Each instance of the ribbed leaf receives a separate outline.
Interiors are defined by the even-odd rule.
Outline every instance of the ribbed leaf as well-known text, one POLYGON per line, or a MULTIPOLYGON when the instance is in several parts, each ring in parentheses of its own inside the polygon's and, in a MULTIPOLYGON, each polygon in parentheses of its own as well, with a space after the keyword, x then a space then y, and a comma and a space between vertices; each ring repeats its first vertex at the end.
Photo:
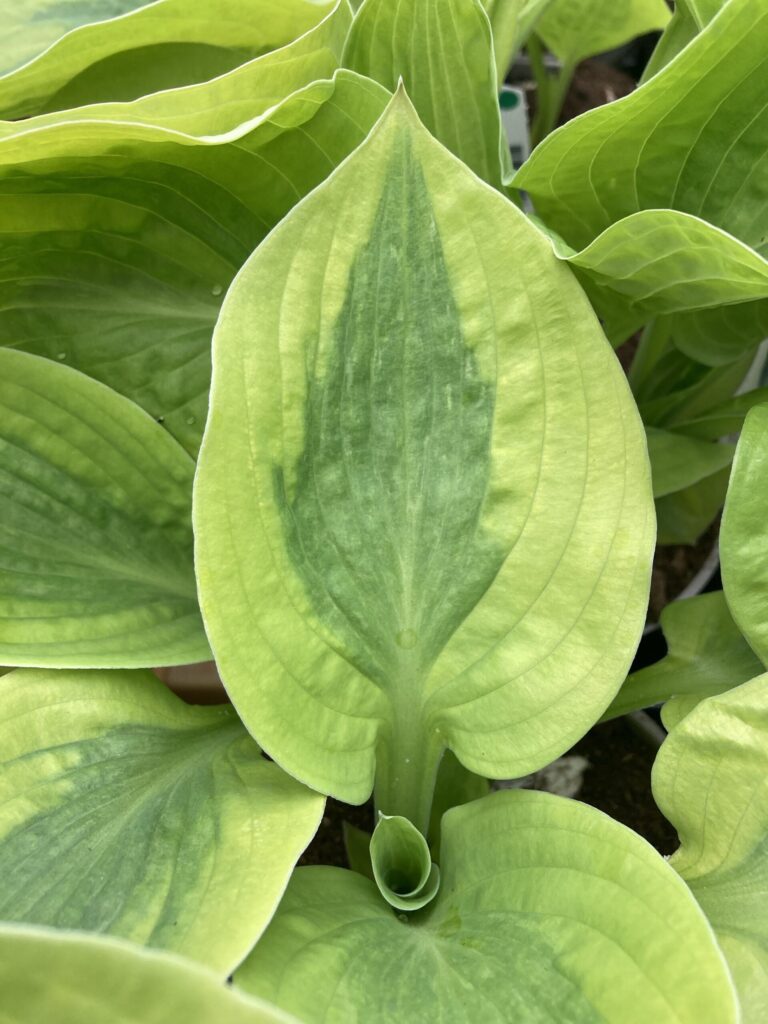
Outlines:
POLYGON ((223 679, 242 716, 269 754, 312 787, 357 803, 369 796, 378 758, 380 810, 409 817, 423 829, 437 762, 447 745, 470 770, 490 778, 522 775, 559 755, 600 714, 623 677, 644 620, 654 531, 644 435, 623 376, 576 281, 525 216, 435 143, 401 93, 365 144, 275 230, 243 269, 225 304, 215 337, 213 402, 196 481, 197 565, 206 621, 223 679), (418 807, 398 807, 389 786, 418 795, 418 807))
MULTIPOLYGON (((157 0, 120 16, 76 28, 31 62, 0 79, 0 118, 13 119, 94 103, 134 99, 157 91, 208 81, 264 54, 268 64, 280 63, 289 55, 276 52, 315 28, 332 9, 334 0, 282 0, 278 5, 268 0, 196 0, 192 5, 186 0, 157 0)), ((313 40, 300 40, 294 56, 300 56, 316 48, 313 40)), ((320 36, 324 43, 328 36, 321 25, 320 36)), ((348 9, 346 3, 340 3, 346 19, 348 9)), ((135 4, 122 4, 123 8, 139 7, 135 4)))
POLYGON ((686 887, 660 856, 634 833, 586 805, 541 793, 509 790, 448 812, 443 820, 440 892, 424 910, 398 918, 368 878, 335 868, 299 868, 265 937, 235 975, 235 983, 312 1023, 331 1020, 460 1024, 524 1022, 530 1024, 692 1024, 736 1022, 737 1014, 731 983, 710 928, 686 887))
POLYGON ((186 108, 187 89, 128 114, 109 109, 110 121, 35 127, 0 142, 0 241, 5 255, 0 268, 0 342, 61 360, 123 393, 149 411, 194 454, 198 446, 206 414, 212 331, 225 290, 242 263, 276 222, 364 138, 386 103, 384 89, 345 70, 332 80, 314 83, 229 135, 214 134, 228 127, 228 96, 255 109, 271 102, 271 89, 285 86, 283 79, 265 81, 262 96, 206 86, 195 93, 199 107, 186 108), (127 120, 162 114, 169 126, 165 129, 127 120), (183 128, 213 133, 202 138, 178 132, 180 116, 183 128))
POLYGON ((768 1011, 768 675, 762 675, 728 692, 703 701, 676 725, 662 747, 653 770, 653 790, 659 806, 678 831, 682 845, 669 862, 686 881, 714 927, 738 987, 744 1024, 762 1024, 768 1011))
POLYGON ((0 928, 0 988, 3 994, 2 1020, 6 1024, 170 1024, 175 1021, 196 1024, 299 1024, 294 1019, 258 1000, 245 997, 225 987, 217 977, 179 957, 143 950, 127 942, 44 929, 5 925, 0 928))
POLYGON ((112 934, 141 943, 174 951, 202 961, 225 977, 240 962, 269 922, 294 866, 319 824, 324 801, 264 760, 230 706, 207 708, 187 706, 150 673, 98 673, 19 670, 4 677, 0 699, 0 745, 4 753, 0 784, 0 919, 112 934))
POLYGON ((692 696, 699 700, 741 684, 763 671, 763 666, 744 639, 730 614, 722 590, 670 603, 661 613, 660 621, 669 652, 663 659, 630 675, 603 717, 606 720, 675 698, 692 696))
POLYGON ((487 17, 479 0, 402 0, 395 4, 388 0, 365 0, 357 13, 346 45, 344 60, 346 66, 379 82, 393 92, 401 78, 422 121, 432 134, 485 180, 496 186, 502 185, 502 172, 510 171, 508 148, 502 134, 492 40, 487 17))
POLYGON ((584 58, 619 46, 635 37, 664 27, 670 19, 670 11, 663 0, 552 0, 537 23, 536 30, 549 49, 565 64, 574 65, 584 58))
POLYGON ((5 74, 36 57, 67 32, 84 24, 101 21, 122 15, 143 5, 148 0, 18 0, 4 10, 3 38, 0 47, 0 73, 5 74))
POLYGON ((4 503, 0 532, 0 576, 2 580, 0 639, 0 664, 63 667, 147 667, 203 660, 210 655, 198 609, 193 568, 190 508, 194 462, 175 440, 133 403, 67 367, 28 354, 0 348, 0 489, 4 503))
POLYGON ((723 585, 730 609, 736 622, 754 650, 764 663, 768 664, 768 404, 754 408, 748 415, 739 441, 728 492, 721 530, 721 554, 723 585))

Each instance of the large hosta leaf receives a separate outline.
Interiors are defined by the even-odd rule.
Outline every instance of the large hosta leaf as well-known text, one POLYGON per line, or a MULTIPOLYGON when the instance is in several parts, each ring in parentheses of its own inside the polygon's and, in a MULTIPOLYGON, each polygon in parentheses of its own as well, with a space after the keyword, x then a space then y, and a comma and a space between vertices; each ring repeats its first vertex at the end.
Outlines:
MULTIPOLYGON (((130 397, 158 419, 194 454, 205 419, 210 371, 210 339, 222 297, 233 275, 262 238, 299 198, 316 186, 364 137, 386 103, 384 89, 345 70, 333 79, 312 84, 229 135, 194 136, 139 122, 153 112, 139 102, 140 113, 110 111, 111 121, 36 127, 0 142, 0 240, 4 256, 0 270, 0 342, 66 362, 130 397)), ((232 116, 217 83, 196 92, 198 128, 215 133, 232 116)), ((183 91, 160 104, 163 117, 192 131, 183 91)), ((275 80, 262 81, 266 93, 248 96, 255 111, 268 102, 275 80)), ((242 107, 243 96, 231 94, 242 107)))
POLYGON ((665 26, 671 17, 665 0, 558 0, 553 0, 546 8, 535 29, 547 46, 564 64, 572 66, 584 58, 616 47, 635 37, 665 26))
POLYGON ((470 770, 490 778, 521 775, 548 762, 582 734, 609 701, 627 666, 645 616, 653 527, 644 435, 622 373, 571 273, 557 262, 548 243, 512 204, 483 184, 425 131, 401 92, 367 142, 276 229, 244 268, 226 301, 214 340, 213 400, 196 483, 197 563, 205 617, 224 682, 245 721, 271 756, 312 787, 358 803, 370 794, 378 754, 380 810, 406 816, 424 828, 437 761, 447 745, 470 770), (393 791, 408 793, 415 806, 399 806, 393 791))
MULTIPOLYGON (((563 254, 570 264, 600 289, 595 297, 598 310, 608 321, 620 319, 611 307, 616 304, 624 317, 640 326, 652 316, 734 306, 737 321, 751 315, 753 307, 764 308, 768 292, 768 262, 757 252, 734 237, 696 217, 673 210, 643 210, 622 219, 609 227, 580 252, 563 254)), ((690 355, 699 359, 701 343, 687 337, 690 332, 685 319, 676 321, 675 328, 690 355)), ((736 358, 743 348, 743 340, 726 338, 718 344, 727 345, 730 358, 736 358)))
POLYGON ((150 673, 99 673, 20 670, 3 677, 0 695, 0 747, 4 753, 0 789, 0 919, 114 934, 143 944, 172 950, 200 960, 226 976, 242 960, 271 918, 296 861, 318 827, 324 800, 266 761, 230 706, 207 708, 187 706, 150 673))
POLYGON ((766 61, 765 38, 768 10, 759 0, 730 0, 705 31, 666 69, 628 97, 588 113, 553 133, 517 173, 514 184, 529 191, 541 216, 574 248, 583 248, 612 223, 640 210, 674 209, 699 217, 755 248, 763 241, 768 223, 768 184, 763 172, 768 158, 768 113, 763 106, 763 81, 766 61))
POLYGON ((495 185, 501 185, 503 167, 501 154, 508 160, 508 147, 502 136, 492 40, 488 19, 479 0, 407 0, 394 4, 389 0, 365 0, 355 18, 347 43, 344 56, 344 65, 380 82, 393 92, 401 77, 423 123, 438 139, 485 180, 495 185))
POLYGON ((662 747, 653 770, 653 792, 661 809, 678 830, 681 846, 670 862, 686 881, 714 927, 731 968, 740 995, 744 1024, 762 1024, 768 1013, 768 675, 762 675, 728 692, 703 701, 676 725, 662 747))
POLYGON ((236 983, 311 1022, 346 1021, 465 1024, 524 1022, 530 1024, 702 1024, 705 1020, 728 1024, 738 1019, 730 981, 708 924, 681 881, 654 850, 632 832, 586 805, 546 794, 520 791, 499 793, 448 812, 443 821, 440 893, 426 909, 401 918, 384 902, 370 879, 336 868, 300 868, 293 876, 284 900, 263 939, 235 976, 236 983))
POLYGON ((670 603, 661 613, 660 621, 669 652, 663 659, 630 675, 603 717, 605 720, 678 697, 701 699, 741 684, 763 671, 763 666, 746 642, 730 614, 722 590, 670 603))
POLYGON ((754 650, 764 663, 768 663, 768 404, 754 408, 747 416, 735 457, 721 531, 721 556, 723 583, 728 603, 734 618, 754 650))
MULTIPOLYGON (((768 176, 764 173, 768 156, 768 113, 762 103, 768 9, 758 0, 731 0, 680 56, 629 97, 590 113, 552 134, 516 175, 514 184, 530 192, 539 215, 575 249, 584 248, 611 224, 634 213, 669 208, 701 218, 761 253, 768 225, 768 176)), ((674 326, 681 346, 690 354, 712 363, 723 362, 760 341, 768 322, 767 301, 763 299, 724 311, 687 314, 674 326)))
POLYGON ((18 0, 4 10, 3 40, 0 44, 0 73, 5 74, 15 69, 38 55, 67 32, 82 25, 119 16, 144 5, 149 0, 18 0))
POLYGON ((0 639, 0 664, 13 665, 92 667, 144 667, 204 660, 209 654, 197 603, 193 566, 190 508, 194 462, 175 440, 133 403, 67 367, 28 354, 0 348, 0 491, 4 500, 0 529, 0 576, 2 580, 0 639))
POLYGON ((36 928, 3 925, 0 929, 0 988, 3 994, 2 1024, 172 1024, 299 1024, 294 1019, 257 999, 247 998, 225 987, 216 976, 174 955, 147 951, 123 941, 36 928))
MULTIPOLYGON (((282 0, 278 5, 269 0, 196 0, 192 6, 185 0, 157 0, 121 16, 76 28, 31 62, 0 79, 0 118, 14 119, 91 103, 133 99, 158 91, 210 80, 264 54, 266 64, 278 64, 287 59, 305 58, 334 39, 321 22, 333 9, 333 0, 282 0), (320 22, 317 41, 311 32, 320 22)), ((338 4, 343 20, 348 25, 348 4, 338 4)))

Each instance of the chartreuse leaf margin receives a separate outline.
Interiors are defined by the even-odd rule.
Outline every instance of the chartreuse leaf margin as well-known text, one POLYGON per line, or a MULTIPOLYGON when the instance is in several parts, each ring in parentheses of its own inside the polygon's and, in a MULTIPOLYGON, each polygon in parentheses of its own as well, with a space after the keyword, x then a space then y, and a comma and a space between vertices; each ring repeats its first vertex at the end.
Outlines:
POLYGON ((687 883, 712 924, 730 966, 739 993, 744 1024, 762 1024, 768 1011, 768 675, 764 674, 723 694, 705 699, 677 723, 662 746, 653 769, 653 790, 658 806, 679 832, 681 845, 670 862, 687 883))
POLYGON ((731 981, 709 925, 680 878, 642 838, 591 807, 559 797, 531 791, 503 791, 446 812, 443 819, 440 891, 424 909, 400 917, 381 897, 374 883, 355 873, 331 867, 298 868, 263 939, 235 975, 235 984, 312 1023, 330 1020, 362 1020, 375 1024, 404 1020, 417 1024, 442 1020, 457 1024, 524 1022, 528 1024, 649 1024, 736 1023, 738 1016, 731 981))
POLYGON ((197 601, 193 562, 191 503, 194 461, 157 422, 132 402, 65 365, 22 352, 0 348, 0 492, 4 512, 0 529, 0 665, 99 668, 149 667, 201 661, 210 656, 197 601))
POLYGON ((0 779, 0 919, 111 934, 145 945, 171 950, 201 961, 225 978, 243 958, 268 923, 297 860, 317 829, 325 801, 266 761, 230 706, 191 707, 175 696, 151 673, 18 670, 3 677, 0 698, 0 745, 4 762, 0 779))
POLYGON ((721 559, 723 586, 733 617, 754 651, 768 665, 768 609, 766 605, 768 590, 768 404, 762 404, 749 411, 740 437, 728 490, 721 531, 721 559))
MULTIPOLYGON (((223 296, 236 272, 267 233, 295 203, 322 181, 366 136, 390 97, 382 87, 346 70, 308 85, 305 72, 288 76, 256 73, 251 65, 227 80, 127 104, 81 111, 81 124, 34 119, 0 142, 0 244, 5 255, 0 269, 0 343, 63 361, 131 398, 156 418, 194 455, 197 451, 207 411, 211 337, 223 296)), ((321 73, 333 75, 333 61, 327 61, 321 73)))
POLYGON ((206 626, 225 685, 248 728, 277 763, 313 788, 359 804, 376 785, 379 810, 406 816, 424 832, 439 758, 447 746, 468 769, 486 777, 515 777, 546 764, 575 741, 606 707, 624 676, 644 622, 654 535, 652 502, 644 434, 623 375, 581 290, 541 235, 513 205, 484 184, 429 136, 401 91, 364 145, 285 219, 246 264, 229 293, 215 334, 212 404, 195 483, 194 514, 198 584, 206 626))
POLYGON ((336 14, 347 28, 351 15, 346 0, 282 0, 278 5, 269 0, 196 0, 192 6, 185 0, 156 0, 119 16, 74 28, 31 62, 0 78, 0 118, 12 120, 89 104, 133 99, 153 93, 212 80, 252 61, 275 66, 301 57, 311 65, 316 45, 313 36, 319 34, 325 47, 333 42, 326 25, 336 14))
MULTIPOLYGON (((514 177, 514 185, 529 192, 539 216, 575 250, 582 250, 613 224, 615 237, 632 226, 661 242, 660 258, 677 234, 679 243, 694 227, 670 218, 669 210, 687 214, 733 237, 725 240, 699 226, 689 240, 696 246, 690 265, 681 253, 667 271, 674 282, 691 274, 713 278, 713 302, 729 302, 716 278, 739 276, 764 275, 766 225, 766 115, 762 106, 767 8, 753 0, 730 0, 675 59, 630 96, 580 117, 549 136, 514 177), (622 219, 644 211, 645 221, 622 226, 622 219), (666 222, 674 229, 664 237, 657 226, 666 222), (754 252, 739 255, 739 242, 754 252), (702 275, 705 256, 709 259, 709 274, 702 275), (721 251, 707 256, 713 245, 721 251)), ((743 300, 723 310, 700 308, 692 312, 671 312, 676 345, 692 357, 714 366, 733 358, 761 341, 768 323, 768 299, 745 295, 743 300)), ((662 269, 662 258, 643 272, 662 269)), ((631 238, 626 237, 625 249, 631 252, 631 238)), ((667 295, 673 297, 683 279, 667 295)))
POLYGON ((82 25, 119 16, 143 5, 148 0, 19 0, 4 11, 4 30, 2 43, 0 47, 0 73, 5 74, 35 58, 69 31, 82 25))
POLYGON ((249 998, 227 987, 212 973, 175 955, 146 950, 125 941, 48 929, 0 924, 0 989, 3 993, 2 1024, 167 1024, 178 1021, 194 1024, 299 1024, 295 1019, 257 999, 249 998))

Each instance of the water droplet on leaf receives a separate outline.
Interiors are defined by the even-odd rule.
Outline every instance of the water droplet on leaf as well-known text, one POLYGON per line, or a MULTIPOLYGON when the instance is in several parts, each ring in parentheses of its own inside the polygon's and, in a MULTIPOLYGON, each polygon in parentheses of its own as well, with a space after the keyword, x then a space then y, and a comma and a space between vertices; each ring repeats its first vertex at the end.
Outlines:
POLYGON ((61 352, 57 354, 57 359, 60 361, 64 361, 67 357, 67 353, 65 352, 61 352))
POLYGON ((217 296, 221 295, 223 291, 223 287, 219 284, 215 284, 212 288, 212 295, 217 297, 217 296))

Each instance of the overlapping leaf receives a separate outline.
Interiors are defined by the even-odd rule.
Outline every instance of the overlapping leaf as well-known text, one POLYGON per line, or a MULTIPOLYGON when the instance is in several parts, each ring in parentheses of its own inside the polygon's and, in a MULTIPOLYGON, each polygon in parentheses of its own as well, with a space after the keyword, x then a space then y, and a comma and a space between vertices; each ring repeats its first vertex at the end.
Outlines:
POLYGON ((485 180, 496 186, 501 185, 503 173, 510 171, 508 146, 502 137, 492 39, 488 21, 479 0, 407 0, 394 4, 387 0, 365 0, 355 17, 344 54, 345 65, 379 82, 393 92, 401 78, 423 123, 440 141, 485 180))
POLYGON ((721 531, 721 555, 723 583, 729 606, 735 620, 755 652, 764 663, 768 661, 768 404, 753 409, 748 415, 740 438, 728 492, 721 531))
POLYGON ((4 255, 0 272, 0 301, 4 307, 0 341, 54 359, 59 358, 130 397, 157 418, 194 454, 197 449, 205 418, 210 372, 210 339, 223 294, 235 273, 257 244, 294 203, 314 187, 364 138, 386 102, 385 90, 345 70, 333 78, 306 87, 229 134, 216 135, 249 105, 254 114, 276 101, 272 90, 297 86, 281 77, 260 79, 265 92, 254 94, 217 84, 137 103, 133 112, 109 109, 110 120, 31 127, 0 142, 0 240, 4 255), (159 115, 165 128, 140 122, 159 115), (185 96, 194 91, 196 105, 187 108, 185 96), (180 130, 205 132, 202 138, 180 130))
MULTIPOLYGON (((700 218, 762 254, 768 220, 768 189, 764 172, 768 158, 768 115, 762 102, 766 57, 764 42, 768 12, 758 0, 731 0, 680 56, 629 97, 588 114, 551 135, 517 174, 514 184, 530 192, 540 216, 576 250, 588 245, 613 224, 634 213, 668 208, 700 218)), ((727 322, 747 348, 759 342, 766 300, 744 303, 727 310, 727 322)), ((683 346, 688 330, 703 336, 701 359, 724 362, 711 314, 704 312, 675 325, 683 346)))
POLYGON ((281 906, 261 942, 235 975, 235 983, 312 1023, 336 1019, 364 1020, 370 1024, 406 1020, 414 1024, 459 1024, 524 1022, 531 1024, 698 1024, 710 1020, 725 1024, 738 1020, 731 984, 712 933, 691 895, 662 858, 635 834, 586 805, 546 794, 522 791, 499 793, 448 812, 443 820, 440 892, 424 910, 398 918, 368 878, 336 868, 301 868, 294 874, 281 906))
POLYGON ((143 5, 149 0, 18 0, 4 10, 3 39, 0 45, 0 73, 5 74, 36 57, 67 32, 84 24, 100 21, 119 16, 143 5))
POLYGON ((0 782, 0 919, 107 933, 187 955, 226 975, 241 961, 270 920, 295 863, 319 824, 324 801, 265 760, 230 707, 190 707, 171 694, 153 674, 132 672, 96 673, 19 670, 4 677, 0 702, 0 744, 4 755, 0 782))
POLYGON ((660 621, 669 652, 662 660, 630 675, 604 716, 604 720, 675 698, 691 697, 698 701, 710 695, 720 693, 752 678, 763 671, 763 666, 744 639, 730 614, 722 590, 670 603, 661 613, 660 621))
POLYGON ((662 747, 653 770, 653 793, 663 813, 677 828, 682 845, 669 862, 686 881, 714 927, 738 988, 744 1024, 761 1024, 768 1010, 768 793, 768 675, 762 675, 726 693, 706 699, 679 721, 662 747))
MULTIPOLYGON (((145 5, 123 4, 123 8, 139 7, 116 18, 101 19, 74 29, 37 58, 0 79, 0 118, 13 119, 100 102, 130 100, 162 90, 208 81, 264 54, 267 65, 309 57, 319 46, 331 44, 334 38, 321 23, 333 8, 333 0, 282 0, 278 5, 268 0, 196 0, 192 6, 185 0, 156 0, 145 5), (311 31, 320 23, 316 40, 311 31)), ((339 6, 344 18, 349 7, 342 2, 339 6)))
POLYGON ((623 0, 619 3, 614 0, 553 0, 546 8, 536 27, 536 31, 551 51, 566 65, 573 66, 584 58, 619 46, 635 37, 665 26, 670 18, 670 12, 664 0, 623 0))
POLYGON ((0 576, 2 580, 0 640, 0 664, 13 665, 92 667, 147 667, 204 660, 210 654, 198 609, 192 559, 191 496, 194 461, 165 430, 130 401, 63 365, 9 349, 0 349, 0 491, 3 497, 3 516, 0 528, 0 576))
POLYGON ((215 975, 174 955, 147 951, 123 941, 36 928, 3 925, 0 929, 0 988, 3 994, 2 1017, 4 1024, 119 1024, 167 1024, 178 1021, 195 1024, 299 1024, 294 1019, 259 1000, 245 997, 225 987, 215 975))
POLYGON ((226 687, 247 724, 271 756, 313 787, 358 803, 369 795, 376 770, 380 810, 409 817, 423 829, 439 756, 447 745, 469 769, 487 777, 524 775, 567 748, 608 703, 628 664, 644 619, 654 537, 644 436, 624 378, 574 278, 518 209, 481 183, 422 129, 402 93, 364 145, 277 228, 246 265, 228 297, 215 335, 213 401, 196 480, 195 519, 198 576, 207 626, 226 687))

